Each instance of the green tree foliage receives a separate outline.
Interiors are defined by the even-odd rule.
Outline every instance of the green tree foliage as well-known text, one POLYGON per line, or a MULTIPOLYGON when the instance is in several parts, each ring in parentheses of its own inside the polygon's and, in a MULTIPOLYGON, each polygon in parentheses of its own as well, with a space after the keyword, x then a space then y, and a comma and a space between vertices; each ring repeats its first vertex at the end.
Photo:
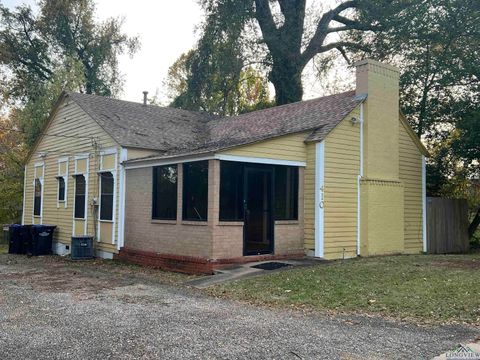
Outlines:
POLYGON ((209 113, 220 115, 232 115, 260 109, 272 106, 269 95, 268 84, 264 76, 253 68, 248 67, 232 77, 221 69, 227 68, 231 65, 221 62, 218 67, 218 71, 206 74, 204 80, 205 84, 198 88, 202 95, 196 96, 190 90, 194 89, 194 84, 190 84, 192 63, 195 59, 195 53, 193 50, 189 52, 181 55, 173 65, 169 68, 168 76, 165 84, 171 101, 171 106, 190 110, 205 111, 209 113))
POLYGON ((345 55, 347 50, 361 48, 358 42, 343 39, 342 34, 350 31, 362 33, 366 31, 379 31, 395 24, 391 19, 401 18, 401 11, 404 7, 404 0, 360 0, 340 1, 334 8, 325 10, 319 17, 316 9, 307 9, 305 0, 254 0, 246 1, 224 0, 199 0, 206 15, 201 31, 201 37, 193 55, 188 76, 186 93, 190 99, 187 105, 193 108, 208 94, 209 81, 214 73, 230 84, 240 81, 240 73, 246 67, 254 64, 267 75, 275 90, 275 103, 279 105, 301 100, 303 94, 302 73, 306 65, 320 54, 327 54, 333 50, 345 55))
POLYGON ((122 80, 118 70, 118 56, 125 52, 134 53, 138 47, 138 39, 128 37, 121 32, 122 19, 110 19, 100 23, 94 19, 94 0, 43 0, 39 2, 40 12, 35 15, 30 7, 23 5, 11 10, 0 4, 0 68, 3 74, 1 91, 4 99, 14 108, 22 127, 29 132, 28 142, 31 144, 46 118, 53 101, 60 93, 62 89, 74 90, 87 93, 113 96, 121 90, 122 80))
POLYGON ((20 133, 15 131, 5 130, 14 127, 13 123, 7 119, 0 117, 0 209, 0 223, 20 222, 22 208, 23 172, 23 163, 26 152, 26 148, 22 137, 20 133))
POLYGON ((347 40, 361 44, 367 51, 361 51, 351 55, 354 59, 369 56, 383 60, 396 65, 401 69, 401 101, 402 109, 419 136, 425 136, 433 140, 445 129, 444 124, 451 124, 459 117, 453 116, 466 104, 479 101, 475 98, 478 93, 480 77, 480 63, 478 59, 480 48, 480 3, 476 0, 420 0, 411 3, 402 13, 402 18, 409 21, 395 21, 395 26, 390 26, 382 31, 365 35, 352 32, 346 34, 347 40))
POLYGON ((34 13, 30 7, 25 5, 10 9, 0 4, 0 100, 10 119, 0 119, 0 220, 5 221, 18 221, 22 203, 23 171, 23 162, 28 149, 36 140, 54 104, 62 90, 68 90, 110 96, 118 94, 122 86, 122 78, 118 68, 118 56, 126 52, 132 55, 137 50, 139 43, 137 38, 130 38, 121 32, 122 19, 110 19, 99 23, 95 18, 94 0, 40 0, 39 5, 39 14, 34 13))

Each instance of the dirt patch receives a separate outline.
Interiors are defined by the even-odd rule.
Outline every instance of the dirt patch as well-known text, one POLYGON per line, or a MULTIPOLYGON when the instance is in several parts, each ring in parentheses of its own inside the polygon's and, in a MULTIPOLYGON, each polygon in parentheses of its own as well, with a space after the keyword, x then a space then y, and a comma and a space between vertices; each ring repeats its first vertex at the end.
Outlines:
POLYGON ((37 291, 61 293, 72 293, 73 297, 81 298, 107 290, 129 285, 139 280, 151 283, 182 284, 185 280, 191 280, 190 276, 120 263, 114 261, 98 259, 90 261, 75 261, 57 256, 51 256, 31 257, 6 254, 8 255, 0 255, 0 274, 3 281, 11 281, 23 287, 27 287, 37 291))

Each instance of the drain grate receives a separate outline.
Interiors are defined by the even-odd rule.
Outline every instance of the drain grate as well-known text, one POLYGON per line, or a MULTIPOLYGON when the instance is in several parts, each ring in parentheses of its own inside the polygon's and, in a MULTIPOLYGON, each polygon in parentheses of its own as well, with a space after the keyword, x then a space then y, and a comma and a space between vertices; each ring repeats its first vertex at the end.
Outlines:
POLYGON ((274 270, 285 267, 289 267, 293 265, 285 263, 277 262, 266 262, 268 263, 264 263, 253 266, 250 266, 253 268, 267 270, 274 270))

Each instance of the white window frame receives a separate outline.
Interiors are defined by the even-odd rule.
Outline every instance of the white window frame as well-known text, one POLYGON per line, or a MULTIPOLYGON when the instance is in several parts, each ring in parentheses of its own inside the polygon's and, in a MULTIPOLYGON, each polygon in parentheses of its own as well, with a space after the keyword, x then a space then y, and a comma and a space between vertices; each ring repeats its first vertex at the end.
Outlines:
POLYGON ((69 158, 67 157, 63 157, 58 159, 57 164, 58 169, 57 182, 57 208, 60 208, 60 204, 63 203, 65 210, 68 206, 68 184, 69 162, 69 158), (64 200, 62 201, 59 200, 59 187, 58 180, 59 178, 63 178, 65 186, 64 195, 64 200), (61 165, 65 163, 65 171, 63 174, 61 171, 61 165))
POLYGON ((72 222, 72 235, 75 236, 75 221, 77 220, 84 221, 84 232, 83 236, 87 234, 88 226, 88 210, 89 188, 89 182, 90 162, 90 158, 89 154, 79 154, 74 156, 75 166, 75 170, 73 175, 71 176, 82 175, 85 177, 85 209, 84 218, 75 218, 75 214, 76 182, 74 181, 72 216, 73 221, 72 222), (86 160, 86 172, 78 172, 78 160, 86 160))
POLYGON ((35 224, 35 219, 40 219, 40 224, 43 224, 43 219, 44 197, 44 185, 45 167, 45 163, 43 162, 38 162, 34 164, 34 172, 33 187, 32 220, 32 224, 35 224), (41 187, 41 194, 40 211, 40 215, 35 215, 35 182, 37 179, 40 181, 41 187), (41 177, 37 177, 37 168, 41 168, 40 167, 42 168, 42 175, 41 177))
POLYGON ((107 148, 100 151, 100 169, 97 173, 99 178, 98 185, 98 197, 97 232, 97 242, 100 242, 101 236, 101 223, 112 223, 112 236, 111 243, 116 245, 116 239, 115 235, 117 227, 117 219, 116 215, 117 207, 117 186, 118 182, 117 178, 118 168, 118 153, 117 148, 111 147, 113 148, 107 148), (114 184, 113 193, 112 216, 112 220, 100 220, 101 210, 101 182, 102 180, 101 173, 112 172, 114 184), (103 157, 109 155, 115 155, 114 164, 114 168, 103 168, 103 157))

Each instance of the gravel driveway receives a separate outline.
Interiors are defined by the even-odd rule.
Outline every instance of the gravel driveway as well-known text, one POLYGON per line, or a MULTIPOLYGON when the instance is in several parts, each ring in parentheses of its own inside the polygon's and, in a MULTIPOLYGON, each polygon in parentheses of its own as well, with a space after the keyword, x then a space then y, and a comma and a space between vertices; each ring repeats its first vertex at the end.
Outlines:
POLYGON ((295 311, 273 310, 207 297, 199 291, 174 284, 188 279, 183 276, 143 270, 112 265, 95 267, 91 264, 77 265, 55 257, 31 258, 0 254, 0 359, 194 359, 361 359, 430 358, 453 347, 456 343, 472 341, 478 334, 478 329, 464 326, 422 327, 373 318, 353 316, 330 316, 307 314, 295 311))

